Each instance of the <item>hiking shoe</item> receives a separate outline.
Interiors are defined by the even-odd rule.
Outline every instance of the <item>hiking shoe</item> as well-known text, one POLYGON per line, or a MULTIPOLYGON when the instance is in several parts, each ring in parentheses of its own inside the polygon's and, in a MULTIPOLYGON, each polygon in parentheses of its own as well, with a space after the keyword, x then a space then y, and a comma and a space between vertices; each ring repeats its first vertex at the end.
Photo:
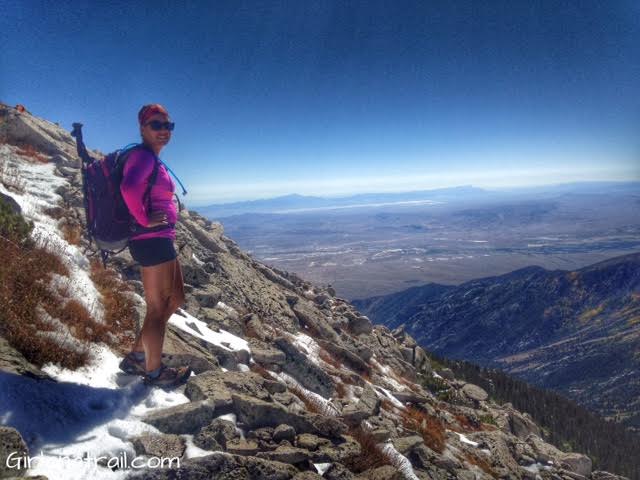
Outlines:
POLYGON ((162 363, 160 373, 157 377, 151 378, 145 371, 144 383, 149 386, 156 386, 164 388, 169 388, 176 387, 186 382, 191 375, 192 371, 189 366, 175 367, 168 367, 162 363))
POLYGON ((119 369, 128 374, 135 375, 146 375, 145 363, 145 359, 138 360, 134 357, 133 352, 129 352, 119 364, 119 369))

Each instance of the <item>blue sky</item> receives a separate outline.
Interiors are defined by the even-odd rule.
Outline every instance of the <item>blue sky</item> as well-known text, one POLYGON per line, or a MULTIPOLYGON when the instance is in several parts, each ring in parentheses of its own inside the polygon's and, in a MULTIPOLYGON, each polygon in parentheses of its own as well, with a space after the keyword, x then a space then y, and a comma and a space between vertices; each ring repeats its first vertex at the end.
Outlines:
POLYGON ((167 107, 177 125, 171 144, 160 155, 178 173, 190 192, 185 201, 191 206, 268 197, 292 193, 329 196, 370 191, 401 191, 469 184, 488 187, 553 183, 581 180, 640 180, 640 3, 632 0, 555 2, 551 1, 329 1, 87 2, 3 0, 0 21, 0 101, 11 104, 22 103, 35 114, 70 128, 72 121, 83 121, 87 145, 106 152, 138 139, 136 114, 142 103, 159 102, 167 107))

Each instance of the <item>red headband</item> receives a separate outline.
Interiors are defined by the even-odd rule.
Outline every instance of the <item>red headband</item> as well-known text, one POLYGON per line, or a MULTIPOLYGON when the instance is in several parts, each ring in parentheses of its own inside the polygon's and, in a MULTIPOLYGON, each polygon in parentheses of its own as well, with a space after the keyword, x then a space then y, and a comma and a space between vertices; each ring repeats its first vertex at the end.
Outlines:
POLYGON ((144 105, 140 110, 138 114, 139 125, 144 125, 149 118, 154 115, 159 113, 164 115, 169 116, 168 112, 162 105, 155 103, 157 104, 152 104, 144 105))

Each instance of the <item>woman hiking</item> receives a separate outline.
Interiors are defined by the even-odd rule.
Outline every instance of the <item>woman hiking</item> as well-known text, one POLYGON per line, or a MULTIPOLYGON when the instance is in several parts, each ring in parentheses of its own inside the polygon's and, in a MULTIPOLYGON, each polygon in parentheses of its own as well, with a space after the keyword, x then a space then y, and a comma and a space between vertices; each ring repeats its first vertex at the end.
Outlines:
POLYGON ((145 384, 166 387, 173 387, 184 383, 192 373, 189 366, 173 368, 165 366, 162 362, 162 351, 168 319, 185 301, 182 273, 174 246, 176 224, 178 212, 173 200, 175 186, 167 170, 159 160, 160 151, 170 140, 175 124, 171 122, 167 110, 160 104, 150 104, 142 107, 138 114, 138 118, 142 143, 129 154, 125 164, 120 190, 129 210, 140 228, 130 237, 129 248, 131 255, 140 265, 146 305, 146 313, 142 328, 135 340, 131 352, 127 354, 120 364, 120 369, 127 373, 143 375, 145 384), (157 173, 151 188, 147 190, 155 166, 157 173))

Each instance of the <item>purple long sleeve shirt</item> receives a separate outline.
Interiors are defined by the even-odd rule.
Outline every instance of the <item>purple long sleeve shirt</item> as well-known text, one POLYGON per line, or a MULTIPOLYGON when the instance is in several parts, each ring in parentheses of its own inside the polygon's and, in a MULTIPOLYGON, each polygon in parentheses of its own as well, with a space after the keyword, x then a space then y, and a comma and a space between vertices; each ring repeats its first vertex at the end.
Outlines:
MULTIPOLYGON (((152 173, 155 161, 153 153, 143 148, 137 148, 130 153, 124 167, 122 180, 120 188, 123 198, 135 220, 141 225, 146 227, 149 223, 149 213, 143 197, 152 173)), ((175 185, 164 165, 160 164, 155 182, 150 191, 150 198, 151 208, 154 213, 160 211, 166 213, 168 222, 175 225, 178 217, 178 212, 173 200, 175 185)), ((138 240, 152 238, 170 238, 175 240, 175 228, 168 228, 155 232, 143 233, 132 236, 131 240, 138 240)))

